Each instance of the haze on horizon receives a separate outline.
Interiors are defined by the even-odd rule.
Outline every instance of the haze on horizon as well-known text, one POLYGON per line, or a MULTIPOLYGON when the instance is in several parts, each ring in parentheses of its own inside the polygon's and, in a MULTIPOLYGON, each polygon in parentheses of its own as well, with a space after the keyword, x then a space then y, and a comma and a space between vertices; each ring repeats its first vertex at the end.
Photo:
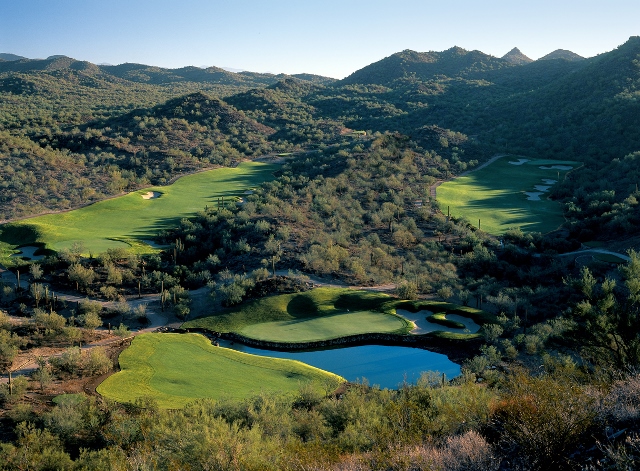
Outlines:
POLYGON ((529 3, 500 0, 482 3, 470 0, 446 2, 411 0, 328 0, 320 2, 238 0, 233 2, 198 0, 113 0, 109 2, 90 2, 79 0, 22 0, 0 4, 0 51, 32 58, 43 58, 57 54, 97 63, 119 64, 129 62, 172 68, 209 65, 259 72, 286 73, 312 73, 340 79, 367 65, 401 50, 440 51, 456 46, 501 57, 516 46, 531 59, 537 59, 557 49, 566 49, 587 58, 611 50, 639 33, 640 4, 637 0, 583 1, 543 0, 529 3))

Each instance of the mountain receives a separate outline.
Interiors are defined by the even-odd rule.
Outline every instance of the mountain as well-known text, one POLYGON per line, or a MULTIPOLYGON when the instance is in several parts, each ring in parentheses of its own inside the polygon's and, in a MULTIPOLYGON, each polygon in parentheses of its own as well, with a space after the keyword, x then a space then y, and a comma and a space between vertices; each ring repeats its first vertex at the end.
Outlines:
POLYGON ((407 50, 394 54, 357 71, 337 83, 341 85, 358 84, 372 84, 390 86, 399 80, 410 81, 414 80, 425 81, 447 77, 451 78, 460 77, 470 79, 480 78, 484 72, 491 70, 515 66, 510 61, 488 55, 476 50, 468 51, 458 47, 454 47, 442 52, 418 52, 407 50))
POLYGON ((570 51, 561 49, 558 49, 542 57, 537 60, 546 60, 561 59, 569 61, 580 61, 586 59, 581 56, 570 51))
POLYGON ((9 53, 0 53, 0 60, 9 61, 16 61, 26 59, 28 58, 21 56, 9 53))
POLYGON ((515 47, 502 57, 502 59, 506 60, 514 64, 519 65, 526 64, 534 61, 528 57, 521 52, 517 47, 515 47))

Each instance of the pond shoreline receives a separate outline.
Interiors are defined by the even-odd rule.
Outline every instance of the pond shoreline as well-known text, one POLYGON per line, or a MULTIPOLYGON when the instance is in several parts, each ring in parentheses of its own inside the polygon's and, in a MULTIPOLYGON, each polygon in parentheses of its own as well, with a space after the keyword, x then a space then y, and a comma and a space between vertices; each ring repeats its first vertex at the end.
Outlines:
POLYGON ((240 343, 245 345, 273 351, 298 351, 328 349, 349 346, 374 345, 414 347, 446 355, 452 362, 460 363, 478 353, 482 338, 457 339, 452 340, 436 336, 432 334, 414 335, 409 335, 382 333, 373 333, 359 334, 319 341, 293 343, 266 341, 249 338, 234 332, 218 333, 202 328, 178 328, 170 331, 174 333, 199 333, 208 338, 213 342, 218 338, 240 343))

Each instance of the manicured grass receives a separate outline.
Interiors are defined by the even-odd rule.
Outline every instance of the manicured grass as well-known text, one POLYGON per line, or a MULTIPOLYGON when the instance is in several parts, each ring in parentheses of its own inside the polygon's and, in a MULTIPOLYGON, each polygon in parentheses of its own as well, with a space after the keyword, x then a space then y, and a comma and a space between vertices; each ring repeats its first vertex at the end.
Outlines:
POLYGON ((77 241, 84 246, 87 253, 97 254, 111 247, 128 247, 139 252, 150 251, 151 247, 141 241, 154 237, 161 229, 177 226, 182 218, 192 216, 206 207, 216 207, 218 197, 225 197, 225 203, 237 200, 245 191, 271 179, 275 166, 260 162, 245 162, 234 168, 222 168, 182 177, 170 186, 148 188, 119 197, 107 200, 73 211, 42 216, 0 226, 0 241, 5 242, 4 251, 10 246, 26 245, 41 241, 50 249, 57 250, 70 247, 77 241), (159 192, 161 197, 144 200, 141 196, 149 192, 159 192))
POLYGON ((302 385, 310 383, 321 393, 330 384, 333 388, 345 379, 297 361, 256 356, 214 346, 203 336, 195 334, 143 334, 136 337, 130 347, 121 353, 119 360, 121 371, 107 378, 97 389, 100 394, 110 399, 124 403, 133 403, 139 398, 151 397, 163 408, 179 408, 198 398, 208 398, 221 399, 225 398, 242 399, 264 392, 294 393, 302 385))
POLYGON ((402 332, 407 324, 400 318, 378 312, 366 311, 359 311, 339 314, 327 315, 319 318, 307 319, 298 319, 287 321, 279 321, 256 324, 243 328, 239 333, 250 338, 280 342, 298 342, 317 341, 370 332, 402 332))
POLYGON ((307 292, 274 296, 256 300, 218 314, 187 322, 182 327, 198 327, 220 332, 235 332, 256 339, 284 342, 300 342, 331 339, 355 334, 377 332, 407 333, 411 327, 407 321, 394 314, 393 300, 386 295, 372 292, 333 288, 319 288, 307 292))
POLYGON ((466 327, 463 323, 452 320, 447 318, 445 313, 439 313, 428 316, 427 319, 428 321, 437 324, 447 327, 460 329, 464 329, 466 327))
POLYGON ((593 256, 594 259, 604 262, 618 264, 623 264, 627 262, 627 260, 612 254, 599 253, 595 253, 593 256))
POLYGON ((452 217, 465 217, 472 225, 477 226, 480 218, 481 229, 492 234, 501 234, 512 228, 520 227, 525 232, 539 232, 546 233, 556 229, 564 222, 560 205, 547 198, 548 191, 542 194, 539 201, 529 200, 525 192, 536 192, 535 185, 549 186, 542 180, 562 180, 569 170, 555 169, 540 169, 541 166, 563 165, 577 168, 582 163, 570 161, 532 160, 521 165, 513 165, 508 162, 519 160, 513 157, 504 157, 484 168, 442 184, 437 190, 437 199, 441 210, 446 214, 449 207, 452 217))
POLYGON ((399 301, 395 304, 395 308, 400 309, 404 309, 414 313, 423 310, 431 311, 436 315, 440 314, 443 316, 447 314, 457 314, 461 316, 469 318, 477 324, 482 325, 488 323, 497 323, 495 315, 485 311, 467 306, 463 306, 451 303, 439 301, 423 300, 415 301, 399 301))

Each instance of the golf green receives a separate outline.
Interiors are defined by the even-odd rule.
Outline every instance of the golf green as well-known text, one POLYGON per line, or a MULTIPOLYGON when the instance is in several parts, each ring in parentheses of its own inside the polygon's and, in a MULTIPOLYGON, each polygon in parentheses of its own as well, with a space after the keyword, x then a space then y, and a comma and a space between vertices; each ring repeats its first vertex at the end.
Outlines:
POLYGON ((539 232, 546 233, 556 229, 564 222, 561 205, 547 197, 552 186, 564 178, 567 172, 580 166, 581 162, 569 161, 539 160, 522 159, 506 156, 481 169, 442 184, 437 189, 437 200, 440 208, 445 214, 449 213, 455 217, 464 217, 473 225, 491 234, 501 234, 512 228, 519 228, 526 232, 539 232))
POLYGON ((162 229, 177 226, 182 218, 192 216, 206 207, 216 207, 219 198, 225 197, 225 202, 235 201, 247 191, 272 178, 275 165, 258 162, 245 162, 234 168, 221 168, 185 176, 168 186, 148 188, 119 197, 99 202, 76 210, 31 218, 2 226, 0 240, 15 246, 34 243, 43 243, 48 248, 55 250, 71 247, 76 242, 81 243, 87 253, 100 253, 111 247, 151 248, 142 241, 154 237, 162 229), (29 236, 34 240, 25 239, 25 235, 29 236))
POLYGON ((264 392, 294 393, 304 384, 310 383, 320 392, 326 392, 325 387, 334 388, 345 379, 297 361, 251 355, 211 345, 209 340, 199 334, 143 334, 136 337, 129 348, 122 352, 119 358, 121 371, 109 377, 97 387, 97 391, 105 397, 123 403, 132 403, 141 398, 153 398, 161 408, 179 408, 199 398, 222 399, 226 398, 243 399, 264 392))
POLYGON ((366 311, 359 311, 327 315, 319 318, 297 319, 286 321, 277 321, 251 325, 241 329, 239 333, 250 338, 278 342, 303 342, 318 341, 371 332, 382 333, 389 333, 402 331, 406 326, 406 322, 399 317, 378 312, 366 311))
POLYGON ((408 333, 412 327, 409 322, 395 314, 392 299, 385 294, 341 288, 318 288, 302 293, 286 294, 262 298, 210 316, 192 320, 184 324, 185 328, 191 327, 204 328, 214 331, 239 333, 247 337, 268 341, 297 343, 301 342, 325 340, 363 333, 408 333))

